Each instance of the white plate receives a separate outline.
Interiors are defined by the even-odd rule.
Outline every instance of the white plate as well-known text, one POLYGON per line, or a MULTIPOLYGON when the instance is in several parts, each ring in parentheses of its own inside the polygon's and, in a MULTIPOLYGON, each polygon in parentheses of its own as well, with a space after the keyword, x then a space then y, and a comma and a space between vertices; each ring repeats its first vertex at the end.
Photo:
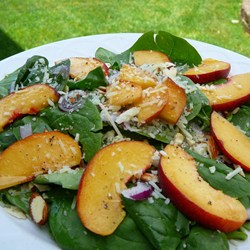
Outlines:
MULTIPOLYGON (((19 67, 23 65, 28 58, 34 55, 41 55, 46 57, 53 66, 54 61, 74 56, 80 56, 87 57, 94 56, 95 52, 98 47, 103 47, 116 53, 124 51, 132 45, 138 38, 142 34, 134 33, 124 33, 120 34, 110 34, 98 35, 76 38, 61 41, 38 47, 18 54, 0 61, 0 80, 7 74, 12 72, 19 67)), ((6 213, 1 207, 0 210, 0 235, 1 249, 7 250, 11 249, 20 250, 26 249, 27 250, 54 250, 59 249, 46 231, 27 220, 19 220, 6 213)), ((212 45, 192 40, 188 40, 198 51, 204 59, 209 57, 226 61, 232 64, 231 75, 250 72, 250 59, 231 51, 212 45)), ((244 242, 237 242, 236 245, 230 245, 232 250, 250 250, 250 237, 249 240, 244 242)))

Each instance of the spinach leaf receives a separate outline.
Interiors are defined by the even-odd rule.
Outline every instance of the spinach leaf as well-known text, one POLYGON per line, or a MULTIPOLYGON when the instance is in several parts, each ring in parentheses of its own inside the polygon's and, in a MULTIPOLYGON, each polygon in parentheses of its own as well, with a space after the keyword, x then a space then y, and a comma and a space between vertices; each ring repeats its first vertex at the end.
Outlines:
MULTIPOLYGON (((227 233, 226 235, 228 239, 243 240, 241 241, 247 240, 248 236, 243 230, 239 229, 240 230, 236 230, 232 232, 227 233)), ((245 226, 244 224, 243 227, 245 226)))
POLYGON ((206 158, 192 151, 187 149, 186 151, 199 163, 203 163, 198 165, 198 171, 202 178, 208 182, 212 186, 216 189, 222 190, 225 194, 229 195, 238 199, 248 208, 250 207, 250 182, 245 178, 238 174, 229 180, 225 179, 226 175, 232 171, 232 169, 222 163, 220 163, 211 159, 206 158), (209 171, 209 167, 215 166, 217 170, 213 174, 209 171))
POLYGON ((123 204, 130 217, 134 220, 136 224, 156 249, 176 249, 180 243, 182 237, 186 236, 189 232, 189 220, 185 217, 171 204, 166 204, 164 200, 160 199, 155 199, 153 203, 149 203, 147 200, 141 201, 136 201, 128 199, 123 196, 123 204))
MULTIPOLYGON (((15 83, 19 72, 19 69, 18 69, 13 72, 5 76, 0 82, 1 89, 2 88, 3 88, 7 91, 7 94, 11 88, 12 85, 13 87, 15 83)), ((1 92, 3 93, 5 91, 2 89, 1 92)))
POLYGON ((178 249, 179 250, 183 249, 182 250, 186 249, 191 250, 198 250, 196 249, 209 250, 213 249, 220 250, 229 250, 229 245, 225 234, 217 231, 213 230, 206 229, 200 226, 193 226, 191 230, 190 235, 185 240, 178 249))
POLYGON ((51 128, 75 136, 77 134, 81 135, 79 140, 83 148, 85 156, 85 160, 88 161, 92 158, 95 153, 99 150, 101 146, 101 142, 102 134, 99 132, 102 128, 102 121, 100 117, 99 112, 96 106, 90 101, 86 100, 85 104, 82 108, 77 111, 72 112, 68 113, 69 112, 63 112, 57 107, 44 109, 41 113, 42 117, 47 120, 47 122, 51 128))
POLYGON ((172 128, 166 126, 166 129, 157 134, 152 136, 152 135, 149 131, 151 130, 147 130, 144 128, 140 128, 137 132, 137 133, 146 137, 149 139, 153 139, 164 143, 169 143, 173 140, 176 133, 174 127, 172 128))
POLYGON ((44 74, 46 73, 44 70, 45 67, 48 67, 48 60, 44 57, 35 55, 28 59, 24 65, 20 68, 16 82, 17 85, 21 84, 24 86, 28 86, 32 84, 37 83, 43 82, 42 79, 44 78, 44 74))
POLYGON ((210 120, 210 115, 211 109, 209 105, 209 102, 207 98, 202 92, 193 82, 193 81, 188 78, 184 76, 180 76, 178 77, 178 81, 183 86, 187 94, 187 106, 189 110, 190 108, 190 112, 186 117, 187 120, 190 121, 196 117, 200 115, 200 117, 204 119, 206 122, 210 122, 206 120, 210 120))
POLYGON ((46 131, 50 131, 52 130, 48 124, 42 117, 34 116, 30 116, 28 115, 21 119, 17 120, 10 126, 0 133, 0 151, 5 149, 13 143, 21 139, 20 130, 20 126, 22 126, 26 124, 31 124, 32 129, 32 133, 40 133, 46 131))
POLYGON ((106 86, 108 83, 106 78, 101 67, 97 67, 97 68, 89 72, 87 76, 83 79, 78 81, 68 81, 67 84, 70 90, 76 89, 89 90, 93 90, 101 86, 106 86))
POLYGON ((74 170, 70 170, 70 172, 56 173, 47 174, 39 175, 33 180, 34 183, 39 184, 55 184, 60 185, 64 188, 74 190, 78 190, 79 183, 83 172, 83 169, 76 169, 74 170))
POLYGON ((17 78, 15 82, 15 88, 21 88, 24 86, 28 86, 39 83, 46 83, 58 90, 62 90, 65 86, 69 77, 69 73, 70 61, 66 60, 59 63, 52 67, 49 67, 49 63, 47 59, 41 56, 35 55, 28 59, 26 62, 19 70, 17 78))
POLYGON ((127 216, 113 234, 105 238, 106 249, 109 250, 126 249, 130 250, 132 248, 136 249, 151 250, 155 249, 150 243, 146 237, 140 231, 135 223, 131 218, 131 217, 127 216))
POLYGON ((8 95, 8 89, 7 89, 2 86, 0 86, 0 99, 7 95, 8 95))
POLYGON ((63 249, 75 250, 73 249, 82 250, 80 249, 89 250, 99 249, 106 250, 114 250, 121 249, 125 250, 136 249, 150 250, 154 249, 147 240, 137 228, 133 220, 128 217, 126 217, 119 227, 112 235, 104 237, 95 234, 86 229, 81 223, 76 210, 72 205, 74 201, 76 193, 71 191, 60 189, 62 188, 56 188, 47 193, 52 202, 50 206, 49 223, 50 231, 57 244, 63 249))
POLYGON ((51 128, 45 120, 41 117, 36 116, 32 116, 28 115, 23 118, 22 119, 15 122, 14 123, 12 127, 13 134, 14 134, 17 140, 19 140, 21 139, 20 130, 20 126, 22 126, 26 124, 31 124, 33 134, 38 133, 40 133, 45 131, 49 131, 53 130, 51 128))
POLYGON ((201 58, 195 48, 184 39, 174 36, 167 32, 159 31, 157 35, 152 31, 143 34, 129 49, 119 54, 116 54, 100 47, 96 52, 95 57, 103 61, 112 65, 112 68, 120 68, 122 63, 129 63, 131 58, 132 51, 145 50, 151 50, 160 51, 164 53, 170 57, 171 61, 175 62, 178 64, 187 64, 191 66, 200 64, 201 58))
POLYGON ((232 115, 230 120, 235 126, 239 126, 243 131, 245 131, 247 136, 250 137, 250 107, 248 106, 242 106, 237 113, 233 114, 232 115))
POLYGON ((1 191, 1 193, 5 196, 9 203, 21 209, 25 214, 29 214, 29 201, 31 196, 31 192, 27 185, 20 185, 1 191))
POLYGON ((187 64, 192 67, 201 63, 201 57, 195 48, 184 39, 173 35, 167 32, 163 31, 159 31, 158 35, 156 37, 156 41, 157 45, 161 48, 161 51, 168 55, 172 61, 178 64, 183 64, 181 65, 187 64))
POLYGON ((155 42, 154 36, 154 32, 150 32, 144 33, 135 43, 134 45, 127 50, 119 54, 116 54, 103 48, 98 48, 96 52, 95 57, 106 63, 110 63, 114 69, 119 69, 123 63, 129 63, 131 59, 131 55, 133 51, 142 50, 154 50, 159 51, 160 49, 155 42))
POLYGON ((135 138, 133 139, 138 140, 151 139, 152 141, 156 141, 166 143, 170 143, 174 138, 175 134, 179 131, 177 127, 166 123, 160 120, 154 120, 150 123, 146 124, 144 124, 138 127, 137 124, 133 124, 131 123, 128 127, 120 126, 119 127, 123 135, 124 133, 125 137, 135 138))
POLYGON ((57 90, 63 90, 65 87, 68 81, 70 68, 70 60, 64 60, 49 69, 49 79, 44 79, 48 84, 57 90))
POLYGON ((16 141, 16 138, 13 132, 13 130, 10 126, 9 128, 4 130, 4 131, 0 133, 0 152, 7 148, 9 146, 16 141))

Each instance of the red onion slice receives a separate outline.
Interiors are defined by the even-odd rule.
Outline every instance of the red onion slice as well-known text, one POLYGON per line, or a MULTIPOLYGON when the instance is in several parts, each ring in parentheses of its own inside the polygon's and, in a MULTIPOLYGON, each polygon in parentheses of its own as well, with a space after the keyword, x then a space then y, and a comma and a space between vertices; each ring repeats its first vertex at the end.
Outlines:
POLYGON ((20 135, 22 139, 26 138, 28 136, 32 135, 33 132, 32 129, 31 123, 27 123, 29 124, 26 124, 22 126, 20 126, 20 135))
POLYGON ((134 200, 142 200, 146 199, 150 197, 153 191, 152 187, 151 186, 147 184, 142 182, 138 182, 136 186, 122 191, 121 194, 125 197, 134 200))
POLYGON ((72 112, 78 110, 83 107, 87 98, 87 94, 85 91, 81 90, 72 90, 65 94, 66 95, 61 96, 58 102, 58 105, 59 109, 65 112, 72 112))

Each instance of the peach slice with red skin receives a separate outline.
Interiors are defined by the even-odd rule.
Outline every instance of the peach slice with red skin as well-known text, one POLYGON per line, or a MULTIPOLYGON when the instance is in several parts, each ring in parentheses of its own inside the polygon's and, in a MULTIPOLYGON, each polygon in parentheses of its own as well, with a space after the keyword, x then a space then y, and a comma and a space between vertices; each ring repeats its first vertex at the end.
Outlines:
POLYGON ((126 184, 132 177, 140 175, 150 167, 152 163, 152 158, 155 152, 155 148, 146 143, 138 141, 125 141, 111 144, 101 149, 92 159, 89 163, 82 177, 78 191, 77 198, 77 210, 81 221, 86 228, 95 233, 104 236, 112 234, 123 220, 126 214, 121 203, 120 190, 126 189, 126 184))
POLYGON ((52 131, 50 132, 38 133, 27 137, 14 143, 0 154, 0 190, 9 187, 32 180, 36 175, 48 172, 49 170, 54 171, 61 169, 65 166, 72 167, 79 165, 81 161, 82 155, 79 145, 69 136, 60 132, 52 131))
POLYGON ((10 94, 0 100, 0 131, 2 131, 4 127, 12 122, 16 119, 24 115, 29 114, 35 114, 37 113, 49 105, 49 101, 57 102, 59 98, 59 94, 53 88, 48 85, 44 84, 37 84, 24 88, 16 92, 10 94))
POLYGON ((148 88, 144 90, 143 91, 142 97, 141 101, 135 104, 135 106, 140 108, 140 110, 137 116, 140 123, 147 123, 158 117, 161 112, 166 104, 168 100, 168 95, 169 95, 168 91, 168 87, 163 83, 159 84, 153 88, 148 88))
POLYGON ((196 67, 188 69, 187 71, 182 74, 189 78, 193 81, 193 82, 202 84, 205 83, 212 82, 221 79, 226 78, 230 72, 231 66, 229 63, 209 58, 208 59, 204 59, 201 63, 201 64, 196 67))
POLYGON ((168 123, 175 125, 178 121, 183 112, 186 105, 187 99, 187 97, 184 89, 177 85, 174 81, 169 78, 167 78, 164 82, 164 83, 168 88, 168 98, 167 102, 164 107, 160 113, 159 117, 168 123))
POLYGON ((225 194, 221 191, 215 189, 202 179, 198 173, 195 160, 180 147, 173 145, 167 145, 164 150, 168 156, 161 156, 160 165, 158 173, 159 181, 160 185, 171 201, 180 211, 191 219, 196 221, 206 227, 224 232, 231 232, 241 227, 247 219, 247 212, 244 206, 236 199, 225 194))
POLYGON ((134 63, 136 66, 140 66, 144 64, 155 64, 162 63, 171 62, 167 55, 163 53, 158 51, 148 50, 140 50, 138 51, 134 51, 133 54, 134 59, 134 63))
POLYGON ((143 90, 144 89, 149 87, 153 87, 157 85, 157 80, 155 76, 149 72, 135 66, 127 64, 123 64, 120 70, 119 79, 120 81, 131 82, 141 86, 143 90))
POLYGON ((223 154, 229 158, 233 163, 237 164, 242 167, 245 171, 250 172, 250 156, 249 152, 250 144, 250 139, 239 129, 215 111, 213 111, 211 117, 211 131, 212 135, 223 154))
POLYGON ((206 95, 209 100, 209 102, 213 109, 217 111, 233 110, 235 108, 241 105, 250 100, 250 73, 247 73, 243 74, 235 75, 228 79, 228 81, 224 84, 205 86, 206 87, 201 86, 201 91, 206 95))
POLYGON ((96 58, 88 58, 76 57, 72 57, 68 59, 70 60, 70 72, 70 74, 69 72, 70 77, 76 80, 80 80, 87 76, 89 72, 94 70, 94 69, 98 67, 102 67, 102 69, 105 75, 107 75, 109 74, 109 70, 106 64, 96 58))

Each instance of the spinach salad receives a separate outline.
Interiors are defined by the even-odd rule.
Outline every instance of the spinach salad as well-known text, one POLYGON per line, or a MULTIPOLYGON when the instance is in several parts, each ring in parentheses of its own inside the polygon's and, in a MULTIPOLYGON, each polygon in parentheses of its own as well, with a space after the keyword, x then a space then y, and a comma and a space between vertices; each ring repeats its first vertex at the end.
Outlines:
MULTIPOLYGON (((32 209, 32 201, 39 197, 46 203, 47 216, 40 226, 46 228, 60 248, 65 249, 146 249, 229 249, 229 240, 247 240, 246 230, 250 230, 250 225, 246 218, 240 227, 228 233, 213 229, 192 219, 170 199, 158 179, 159 161, 168 155, 164 149, 168 144, 178 146, 195 161, 199 176, 212 188, 239 201, 249 212, 250 204, 250 176, 244 167, 231 161, 214 141, 214 136, 211 130, 211 113, 217 112, 242 132, 244 136, 249 137, 250 105, 247 99, 232 109, 216 110, 206 94, 208 90, 213 90, 216 85, 225 83, 224 76, 204 84, 195 82, 186 73, 190 69, 198 69, 203 61, 197 50, 185 40, 163 31, 156 33, 152 32, 145 33, 128 49, 120 54, 116 54, 104 48, 98 48, 94 58, 70 58, 59 61, 51 67, 45 57, 35 55, 28 59, 24 65, 0 81, 0 111, 4 109, 0 115, 8 117, 10 111, 3 107, 4 100, 23 90, 42 84, 51 87, 56 93, 55 101, 48 97, 45 106, 33 112, 27 111, 17 115, 4 124, 0 133, 0 195, 1 205, 8 208, 15 208, 18 212, 35 221, 32 209), (79 188, 84 189, 83 183, 89 167, 104 148, 121 143, 139 141, 155 149, 150 166, 135 177, 133 172, 123 187, 112 184, 119 198, 119 203, 125 216, 114 231, 108 235, 101 235, 91 230, 81 221, 77 207, 79 207, 79 188), (27 179, 9 185, 1 168, 1 158, 11 147, 22 141, 44 133, 52 133, 56 131, 72 138, 79 145, 81 152, 81 162, 75 166, 66 165, 57 170, 47 169, 37 172, 27 179), (135 199, 124 191, 138 188, 138 183, 143 185, 143 190, 138 192, 135 199), (162 112, 172 97, 173 116, 169 117, 170 111, 165 116, 162 112), (163 62, 151 61, 153 56, 149 56, 149 62, 144 58, 153 53, 160 54, 160 58, 168 58, 163 62), (184 95, 182 101, 174 99, 184 95), (135 62, 142 57, 142 64, 135 62), (79 61, 83 69, 79 69, 79 61), (7 183, 4 187, 3 179, 7 183), (166 94, 166 100, 162 98, 166 94), (182 105, 182 109, 177 108, 182 105)), ((118 162, 120 173, 124 167, 122 163, 118 162)))

